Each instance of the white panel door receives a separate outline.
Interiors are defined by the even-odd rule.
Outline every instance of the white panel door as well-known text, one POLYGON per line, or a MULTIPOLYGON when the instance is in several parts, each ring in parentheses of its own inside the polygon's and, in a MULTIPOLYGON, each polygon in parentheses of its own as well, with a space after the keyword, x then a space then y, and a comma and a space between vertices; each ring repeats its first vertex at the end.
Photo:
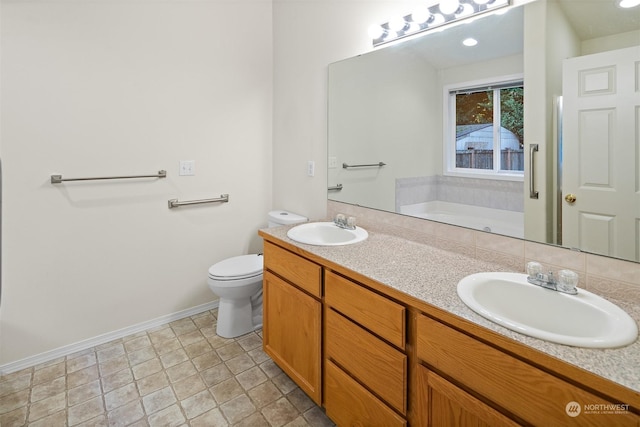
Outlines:
POLYGON ((576 247, 586 251, 632 260, 639 260, 638 239, 640 208, 638 165, 639 161, 640 101, 640 46, 568 59, 564 62, 563 75, 563 172, 562 176, 563 196, 562 216, 563 246, 576 247), (576 195, 574 204, 565 200, 568 194, 576 195))

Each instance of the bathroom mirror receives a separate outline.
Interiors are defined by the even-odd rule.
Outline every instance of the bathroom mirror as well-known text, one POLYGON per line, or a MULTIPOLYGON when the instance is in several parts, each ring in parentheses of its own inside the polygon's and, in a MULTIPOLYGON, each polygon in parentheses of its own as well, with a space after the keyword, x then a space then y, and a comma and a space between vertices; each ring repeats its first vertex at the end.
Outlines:
MULTIPOLYGON (((569 90, 562 85, 565 58, 576 58, 581 68, 580 58, 625 49, 623 57, 640 53, 640 8, 621 10, 610 0, 537 0, 511 9, 506 14, 487 16, 470 23, 451 27, 329 65, 328 120, 328 199, 458 225, 539 242, 555 244, 638 262, 638 233, 636 216, 640 211, 640 201, 633 188, 632 194, 621 208, 625 215, 596 210, 589 204, 592 196, 582 189, 589 186, 601 193, 615 193, 619 182, 637 183, 637 156, 611 152, 612 143, 587 157, 574 148, 578 124, 585 122, 591 126, 579 130, 605 138, 611 138, 609 115, 595 115, 584 121, 579 113, 568 113, 567 101, 574 112, 575 99, 566 100, 569 90), (520 157, 521 171, 489 175, 467 174, 457 168, 449 169, 444 141, 447 137, 450 89, 519 78, 524 81, 524 139, 511 151, 520 157), (632 166, 618 167, 612 163, 619 157, 633 158, 632 166), (479 43, 472 48, 462 45, 463 39, 474 37, 479 43), (578 196, 573 204, 564 200, 569 192, 578 196), (625 170, 625 175, 612 176, 619 170, 625 170), (624 249, 615 246, 626 239, 624 249), (624 215, 627 225, 617 220, 624 215)), ((590 81, 597 93, 620 77, 577 69, 566 79, 590 81)), ((478 146, 456 147, 466 155, 478 146)), ((605 66, 587 64, 589 70, 609 69, 605 66)), ((456 140, 462 140, 461 126, 456 126, 456 140)), ((629 132, 637 125, 626 123, 629 132)))

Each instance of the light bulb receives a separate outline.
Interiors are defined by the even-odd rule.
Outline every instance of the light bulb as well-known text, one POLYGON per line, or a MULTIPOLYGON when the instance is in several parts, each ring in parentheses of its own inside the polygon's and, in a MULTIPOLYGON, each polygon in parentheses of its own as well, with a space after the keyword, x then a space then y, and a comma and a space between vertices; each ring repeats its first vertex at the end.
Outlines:
POLYGON ((381 38, 385 33, 385 29, 382 26, 378 25, 371 25, 368 30, 368 34, 373 40, 381 38))
POLYGON ((490 0, 473 0, 473 2, 479 5, 484 5, 490 2, 490 0))
POLYGON ((411 14, 411 18, 414 23, 422 24, 427 22, 431 17, 432 16, 428 9, 426 7, 422 7, 417 10, 411 14))
POLYGON ((631 8, 640 5, 640 0, 619 0, 617 3, 620 8, 631 8))
POLYGON ((391 30, 397 32, 403 31, 407 25, 407 22, 403 19, 405 18, 395 18, 391 20, 390 20, 388 25, 391 30))
POLYGON ((378 39, 384 35, 385 31, 383 27, 379 25, 374 25, 369 26, 368 33, 369 37, 374 40, 378 39))
POLYGON ((439 8, 442 13, 446 15, 449 15, 454 13, 459 9, 460 5, 459 1, 457 0, 442 0, 440 4, 439 3, 439 8))

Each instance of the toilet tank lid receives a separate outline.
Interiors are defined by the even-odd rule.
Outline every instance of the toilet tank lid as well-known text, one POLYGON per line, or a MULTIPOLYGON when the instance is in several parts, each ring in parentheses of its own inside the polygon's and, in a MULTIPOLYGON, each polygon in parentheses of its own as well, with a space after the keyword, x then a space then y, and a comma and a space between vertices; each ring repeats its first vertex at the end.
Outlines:
POLYGON ((309 218, 294 213, 282 210, 273 210, 268 213, 268 220, 281 225, 285 225, 301 223, 307 222, 309 218))
POLYGON ((209 277, 232 278, 241 278, 254 276, 262 273, 263 267, 263 256, 260 254, 253 254, 249 255, 243 255, 229 258, 212 265, 209 269, 209 277))

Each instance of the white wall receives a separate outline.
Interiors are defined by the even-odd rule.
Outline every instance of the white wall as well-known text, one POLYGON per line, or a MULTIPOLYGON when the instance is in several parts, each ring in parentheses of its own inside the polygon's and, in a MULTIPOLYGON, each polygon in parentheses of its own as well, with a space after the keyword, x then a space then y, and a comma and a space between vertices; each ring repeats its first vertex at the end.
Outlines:
POLYGON ((272 100, 272 3, 267 0, 241 0, 165 1, 53 0, 36 2, 3 1, 1 18, 2 40, 1 64, 2 106, 1 128, 3 179, 3 284, 0 311, 0 365, 212 301, 214 297, 205 283, 208 266, 226 257, 260 250, 261 243, 256 230, 266 224, 265 213, 271 208, 272 100), (166 168, 167 179, 49 184, 49 176, 56 172, 71 177, 154 173, 166 168), (166 200, 218 197, 222 192, 230 194, 230 203, 168 210, 166 200), (179 160, 196 160, 196 176, 178 177, 179 160))

